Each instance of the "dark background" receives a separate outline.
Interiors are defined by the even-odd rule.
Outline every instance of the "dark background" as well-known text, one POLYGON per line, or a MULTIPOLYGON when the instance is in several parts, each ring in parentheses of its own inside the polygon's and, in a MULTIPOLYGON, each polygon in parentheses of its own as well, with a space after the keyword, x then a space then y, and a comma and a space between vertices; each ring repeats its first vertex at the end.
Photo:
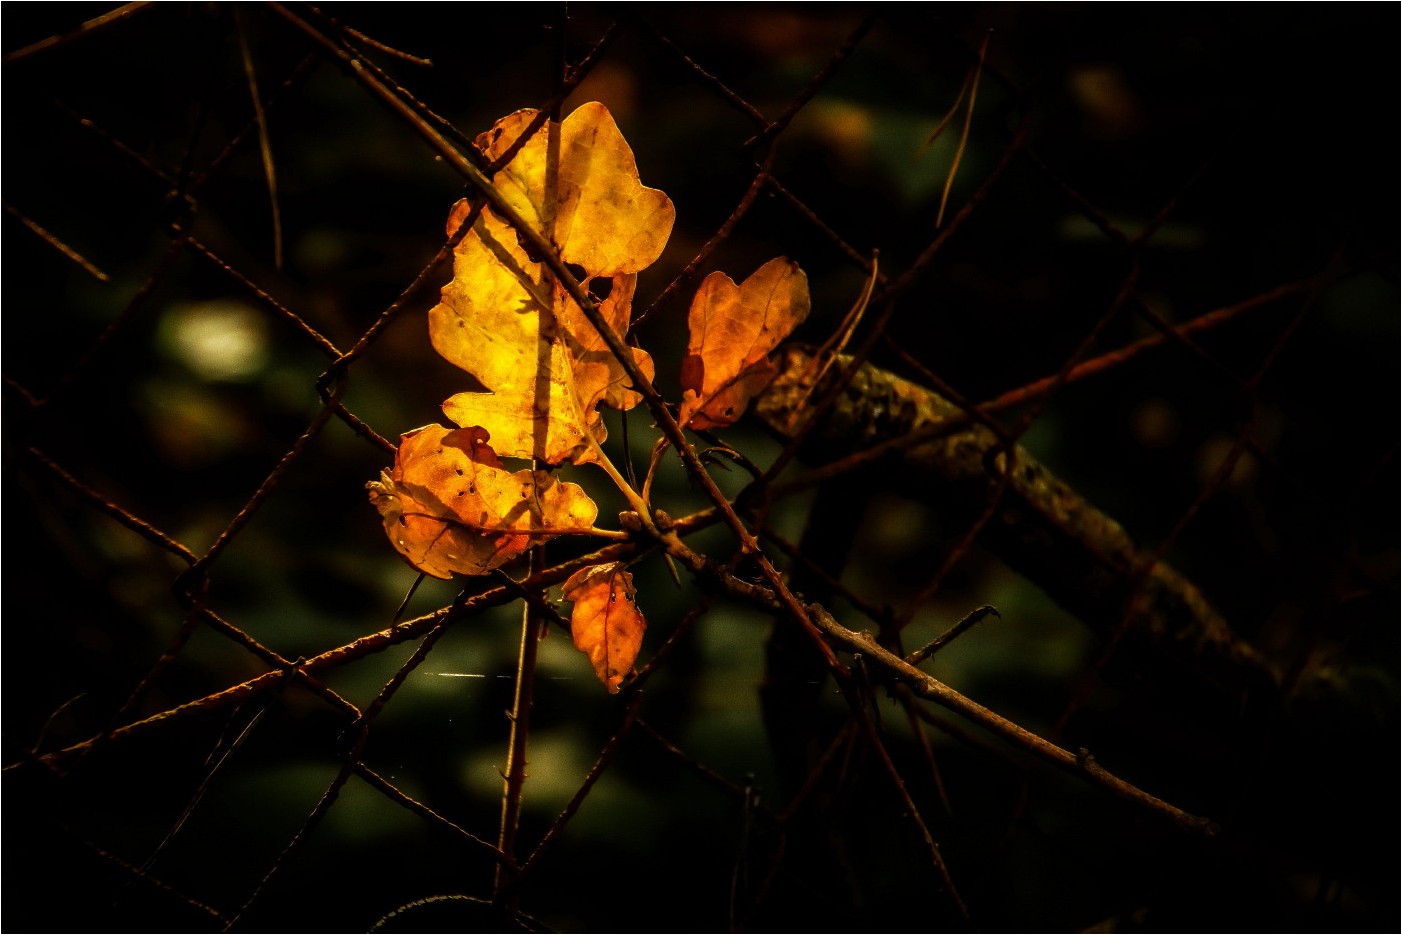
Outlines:
MULTIPOLYGON (((965 554, 906 635, 913 648, 980 603, 1002 611, 930 664, 949 684, 1032 729, 1046 732, 1084 678, 1094 687, 1063 736, 1133 782, 1224 825, 1211 842, 1181 834, 958 724, 932 732, 948 809, 897 707, 879 700, 891 745, 980 930, 1388 930, 1397 927, 1397 7, 1385 4, 569 5, 563 46, 574 62, 617 20, 617 34, 571 102, 605 100, 634 148, 644 182, 671 195, 679 218, 666 255, 641 278, 640 305, 651 301, 727 218, 754 176, 753 124, 668 47, 672 43, 771 119, 782 112, 866 16, 879 13, 869 33, 778 138, 774 175, 848 244, 898 277, 928 246, 964 114, 927 150, 921 144, 951 107, 987 33, 988 57, 946 221, 979 190, 979 202, 904 294, 874 359, 917 379, 891 344, 976 401, 1059 371, 1112 302, 1133 261, 1135 296, 1172 323, 1317 275, 1317 285, 1203 335, 1200 354, 1173 345, 1054 395, 1022 440, 1035 455, 1176 565, 1284 673, 1281 697, 1268 705, 1129 656, 1097 669, 1098 639, 985 549, 965 554), (1222 485, 1211 478, 1245 424, 1256 446, 1222 485), (1099 218, 1131 237, 1168 207, 1153 237, 1132 252, 1096 227, 1099 218), (982 192, 1019 127, 1027 142, 982 192)), ((52 771, 33 757, 258 675, 267 666, 222 636, 199 627, 125 715, 117 713, 181 628, 180 559, 115 521, 50 467, 203 555, 316 417, 327 355, 235 278, 170 238, 177 224, 338 347, 348 349, 433 257, 462 182, 403 124, 271 7, 168 3, 4 64, 5 686, 5 929, 183 931, 220 928, 191 898, 231 916, 273 865, 336 772, 346 718, 298 689, 190 718, 52 771), (267 112, 285 256, 279 268, 257 132, 219 156, 253 116, 240 32, 264 100, 289 81, 267 112), (99 280, 34 233, 37 223, 105 273, 99 280), (216 773, 208 756, 257 720, 216 773)), ((754 898, 773 840, 736 797, 635 734, 523 893, 523 908, 553 930, 723 930, 736 918, 753 930, 924 930, 961 925, 868 751, 800 822, 819 845, 790 853, 764 898, 754 898)), ((210 566, 208 607, 284 657, 310 656, 387 626, 415 575, 392 554, 362 488, 390 456, 332 417, 210 566)), ((501 608, 455 625, 375 723, 365 762, 445 817, 494 841, 519 608, 501 608)), ((249 930, 364 930, 397 907, 437 894, 490 895, 489 860, 355 780, 238 922, 249 930)), ((430 69, 369 49, 367 56, 470 139, 508 112, 548 101, 558 69, 559 5, 352 4, 323 12, 386 44, 433 61, 430 69)), ((758 707, 767 619, 724 602, 711 611, 650 684, 642 715, 690 757, 779 810, 788 798, 758 707)), ((559 632, 545 641, 522 839, 529 848, 573 793, 622 715, 559 632)), ((448 273, 440 268, 349 371, 344 407, 387 439, 433 420, 462 377, 429 349, 423 317, 448 273)), ((853 301, 864 275, 827 234, 770 191, 704 265, 739 278, 781 253, 808 271, 815 310, 798 337, 820 343, 853 301)), ((903 607, 964 532, 928 505, 875 485, 842 581, 877 604, 903 607)), ((7 56, 108 10, 102 4, 6 4, 2 15, 7 56)), ((649 658, 699 596, 654 561, 638 568, 649 658)), ((674 400, 689 287, 638 328, 674 400)), ((363 707, 409 655, 407 643, 334 669, 325 682, 363 707)), ((1128 308, 1108 321, 1090 355, 1153 333, 1128 308)), ((470 928, 463 903, 410 911, 406 928, 470 928)), ((724 438, 763 465, 777 447, 744 423, 724 438)), ((460 585, 429 582, 412 598, 408 617, 448 604, 460 585)), ((701 502, 673 470, 658 502, 677 516, 701 502)), ((809 498, 778 507, 775 528, 797 539, 809 498)), ((641 412, 629 421, 637 461, 654 438, 641 412)), ((734 545, 714 534, 700 541, 723 559, 734 545)))

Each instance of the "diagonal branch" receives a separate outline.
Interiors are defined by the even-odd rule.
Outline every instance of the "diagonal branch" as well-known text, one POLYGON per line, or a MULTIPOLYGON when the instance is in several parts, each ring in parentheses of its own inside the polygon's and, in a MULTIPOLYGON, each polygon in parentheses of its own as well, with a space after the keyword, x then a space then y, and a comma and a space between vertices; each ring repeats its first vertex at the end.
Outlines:
MULTIPOLYGON (((1152 568, 1141 584, 1145 598, 1134 627, 1143 638, 1170 649, 1205 673, 1223 676, 1232 684, 1272 685, 1277 678, 1270 665, 1254 648, 1236 636, 1193 584, 1166 564, 1150 561, 1124 529, 1020 449, 1009 444, 939 393, 866 363, 853 375, 849 393, 808 441, 807 457, 819 463, 842 460, 853 447, 890 445, 889 453, 899 452, 901 470, 889 472, 897 488, 929 500, 971 521, 985 520, 980 537, 1002 559, 1103 635, 1118 627, 1129 589, 1134 587, 1142 568, 1152 568), (1000 508, 984 517, 981 506, 996 498, 1000 508)), ((814 362, 808 349, 789 347, 778 377, 758 402, 756 414, 782 436, 794 400, 808 397, 814 362)))
POLYGON ((1170 804, 1113 775, 1098 764, 1087 750, 1070 752, 1017 725, 909 664, 880 645, 870 633, 847 630, 825 610, 817 605, 810 605, 812 618, 825 634, 846 650, 862 654, 869 663, 875 662, 891 677, 910 687, 915 694, 960 714, 1045 761, 1085 780, 1122 799, 1166 817, 1184 830, 1209 835, 1217 833, 1218 828, 1212 821, 1189 813, 1170 804))

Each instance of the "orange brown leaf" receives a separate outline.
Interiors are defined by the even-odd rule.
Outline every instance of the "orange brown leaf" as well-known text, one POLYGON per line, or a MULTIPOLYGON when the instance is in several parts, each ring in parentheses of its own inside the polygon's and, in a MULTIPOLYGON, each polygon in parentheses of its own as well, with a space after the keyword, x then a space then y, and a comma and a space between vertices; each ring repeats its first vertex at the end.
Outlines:
POLYGON ((428 574, 445 579, 454 574, 481 575, 520 555, 532 545, 568 532, 587 533, 598 515, 596 506, 579 485, 562 482, 546 471, 505 470, 481 428, 449 430, 435 424, 402 435, 393 471, 383 471, 381 479, 367 484, 371 501, 381 514, 389 540, 411 565, 428 574))
POLYGON ((625 675, 631 671, 640 649, 646 622, 636 603, 636 592, 631 575, 620 562, 584 567, 571 576, 563 586, 564 598, 574 603, 570 621, 574 645, 587 655, 599 679, 611 693, 616 693, 625 675))
POLYGON ((681 365, 682 402, 678 421, 697 430, 729 425, 738 420, 751 398, 765 387, 775 374, 767 355, 805 319, 811 307, 806 276, 796 263, 780 257, 766 263, 739 285, 718 270, 705 277, 689 309, 689 349, 681 365))

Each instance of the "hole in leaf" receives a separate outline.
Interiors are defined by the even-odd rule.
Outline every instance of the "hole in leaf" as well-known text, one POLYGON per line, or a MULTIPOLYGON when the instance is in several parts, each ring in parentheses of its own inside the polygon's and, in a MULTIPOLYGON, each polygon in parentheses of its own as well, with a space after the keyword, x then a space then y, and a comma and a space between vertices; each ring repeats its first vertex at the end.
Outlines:
POLYGON ((582 282, 585 278, 585 271, 583 267, 572 263, 565 263, 566 268, 574 279, 582 282))
POLYGON ((613 283, 611 277, 597 277, 589 282, 588 286, 588 290, 591 296, 601 302, 607 299, 611 293, 613 283))

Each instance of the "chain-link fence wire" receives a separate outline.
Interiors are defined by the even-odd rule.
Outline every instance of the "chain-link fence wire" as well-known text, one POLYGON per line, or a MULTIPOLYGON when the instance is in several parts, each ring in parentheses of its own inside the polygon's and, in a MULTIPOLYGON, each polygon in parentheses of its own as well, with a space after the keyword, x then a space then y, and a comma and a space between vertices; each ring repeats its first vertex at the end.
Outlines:
MULTIPOLYGON (((128 6, 5 7, 6 926, 53 930, 473 928, 764 930, 1314 926, 1395 926, 1397 903, 1390 816, 1396 788, 1396 354, 1395 138, 1376 96, 1391 93, 1380 6, 1308 14, 1213 8, 646 6, 128 6), (814 394, 830 422, 738 504, 790 586, 872 643, 828 637, 845 676, 834 682, 791 615, 744 598, 763 577, 719 524, 686 537, 729 572, 674 583, 658 557, 635 566, 650 627, 634 684, 609 697, 558 627, 542 642, 519 839, 505 860, 497 836, 523 589, 507 577, 424 583, 392 554, 362 486, 464 380, 429 349, 423 315, 449 274, 442 224, 465 185, 453 162, 500 115, 561 100, 606 102, 635 150, 644 182, 672 196, 680 218, 664 258, 640 280, 635 339, 658 359, 658 386, 674 401, 688 296, 712 268, 739 278, 779 254, 808 271, 815 309, 797 339, 821 345, 874 274, 875 294, 848 350, 953 405, 959 425, 923 429, 858 392, 873 371, 842 366, 849 391, 814 394), (1078 530, 1018 484, 1028 451, 1138 543, 1079 578, 1064 559, 1078 530), (1201 629, 1176 640, 1144 638, 1160 568, 1171 565, 1250 654, 1249 668, 1211 666, 1201 629), (990 721, 915 698, 929 687, 895 663, 983 604, 998 608, 922 663, 944 683, 1057 746, 1066 763, 990 721), (913 456, 918 442, 972 426, 987 434, 973 488, 913 456), (1107 792, 1112 773, 1187 815, 1107 792)), ((795 448, 750 420, 725 433, 709 469, 731 498, 795 448)), ((642 470, 656 431, 643 408, 610 423, 611 453, 642 470)), ((669 458, 653 499, 677 518, 712 506, 669 458)), ((555 586, 599 544, 555 541, 536 582, 555 586)), ((599 474, 565 471, 616 512, 599 474)))

